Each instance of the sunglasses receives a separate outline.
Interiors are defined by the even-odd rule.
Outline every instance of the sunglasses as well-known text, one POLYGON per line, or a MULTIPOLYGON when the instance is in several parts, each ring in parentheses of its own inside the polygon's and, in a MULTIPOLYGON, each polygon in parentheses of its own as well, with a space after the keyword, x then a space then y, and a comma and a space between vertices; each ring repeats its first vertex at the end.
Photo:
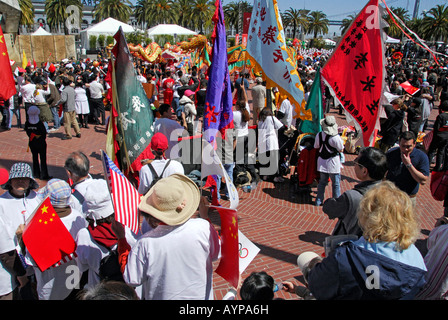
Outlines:
POLYGON ((354 161, 352 162, 360 167, 364 167, 365 169, 365 166, 361 164, 356 160, 352 160, 354 161))

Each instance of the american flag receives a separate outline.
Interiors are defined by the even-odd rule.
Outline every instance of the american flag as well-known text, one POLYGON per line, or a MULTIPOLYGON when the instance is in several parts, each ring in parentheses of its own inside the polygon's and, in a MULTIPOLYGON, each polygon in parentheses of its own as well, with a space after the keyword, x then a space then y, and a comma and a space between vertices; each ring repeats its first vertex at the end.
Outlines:
POLYGON ((138 233, 139 227, 139 220, 138 207, 140 199, 140 195, 136 189, 103 150, 102 152, 102 158, 106 179, 108 182, 115 210, 115 219, 119 222, 128 227, 135 233, 138 233))
POLYGON ((65 256, 59 261, 55 264, 51 266, 53 267, 57 267, 70 261, 77 258, 77 256, 76 252, 74 252, 70 254, 66 256, 65 256))

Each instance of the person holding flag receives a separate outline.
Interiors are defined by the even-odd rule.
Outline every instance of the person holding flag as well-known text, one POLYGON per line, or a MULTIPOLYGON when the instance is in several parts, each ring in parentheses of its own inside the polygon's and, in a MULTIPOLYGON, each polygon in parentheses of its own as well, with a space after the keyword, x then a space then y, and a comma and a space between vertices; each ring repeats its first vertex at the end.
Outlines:
MULTIPOLYGON (((33 178, 31 166, 26 163, 19 162, 14 164, 11 168, 6 182, 0 186, 7 191, 0 196, 0 216, 2 228, 3 229, 1 233, 4 238, 1 240, 4 252, 8 252, 13 249, 9 245, 9 240, 5 240, 5 238, 11 238, 15 249, 22 259, 25 254, 24 248, 19 245, 21 233, 23 229, 21 227, 39 205, 39 200, 35 190, 39 188, 37 181, 33 178)), ((5 269, 6 266, 2 263, 0 266, 0 295, 4 296, 15 290, 17 286, 16 282, 11 279, 14 275, 5 269)))
POLYGON ((166 178, 159 180, 141 199, 139 210, 149 224, 153 229, 142 236, 132 248, 123 240, 125 236, 124 230, 119 228, 115 229, 119 240, 118 247, 125 282, 134 287, 142 285, 144 290, 140 298, 146 300, 208 300, 213 299, 213 261, 217 260, 221 245, 218 234, 211 223, 201 218, 193 218, 194 214, 198 211, 208 210, 196 184, 185 175, 174 174, 166 178))
MULTIPOLYGON (((26 225, 22 237, 27 250, 26 260, 27 264, 32 265, 36 278, 37 288, 37 292, 39 300, 61 300, 74 298, 78 292, 81 275, 78 268, 73 268, 77 264, 75 252, 76 245, 75 242, 78 232, 87 226, 87 222, 82 213, 71 207, 71 197, 72 191, 67 182, 59 179, 51 179, 38 193, 38 198, 43 202, 49 197, 51 208, 41 205, 35 214, 26 225), (53 248, 62 246, 63 244, 59 242, 59 235, 64 234, 63 243, 74 250, 59 258, 68 258, 60 262, 56 261, 48 267, 39 264, 40 259, 48 259, 53 248), (31 235, 31 229, 27 230, 33 223, 39 227, 33 229, 31 235), (59 227, 52 223, 58 220, 60 220, 59 227), (42 214, 42 218, 36 218, 36 214, 42 214), (48 217, 48 213, 53 213, 49 216, 48 217)), ((56 252, 61 252, 61 249, 56 248, 56 252)))
MULTIPOLYGON (((123 281, 122 274, 120 269, 115 270, 107 267, 100 262, 107 257, 111 255, 111 252, 117 248, 118 240, 112 228, 115 219, 114 216, 115 211, 108 188, 106 180, 92 179, 92 182, 87 186, 82 209, 88 223, 87 227, 79 231, 76 238, 77 248, 76 252, 78 257, 77 264, 81 272, 88 272, 88 278, 87 283, 83 289, 89 289, 93 287, 103 280, 108 280, 123 281)), ((126 241, 132 246, 136 241, 137 236, 132 233, 129 228, 125 228, 125 233, 126 241)))

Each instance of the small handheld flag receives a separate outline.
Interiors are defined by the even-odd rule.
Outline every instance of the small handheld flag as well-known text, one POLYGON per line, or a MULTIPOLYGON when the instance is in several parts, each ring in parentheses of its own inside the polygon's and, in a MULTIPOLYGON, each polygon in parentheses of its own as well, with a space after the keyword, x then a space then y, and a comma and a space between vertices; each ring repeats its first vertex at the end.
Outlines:
POLYGON ((135 233, 138 233, 139 227, 139 218, 138 207, 140 199, 140 195, 136 189, 102 149, 102 158, 106 179, 108 183, 109 189, 112 196, 112 200, 115 210, 115 219, 119 222, 128 227, 135 233))
POLYGON ((28 219, 22 238, 27 250, 39 268, 42 272, 55 265, 58 265, 65 261, 71 260, 76 251, 76 243, 72 236, 55 211, 50 201, 50 197, 46 197, 37 208, 31 217, 28 219))

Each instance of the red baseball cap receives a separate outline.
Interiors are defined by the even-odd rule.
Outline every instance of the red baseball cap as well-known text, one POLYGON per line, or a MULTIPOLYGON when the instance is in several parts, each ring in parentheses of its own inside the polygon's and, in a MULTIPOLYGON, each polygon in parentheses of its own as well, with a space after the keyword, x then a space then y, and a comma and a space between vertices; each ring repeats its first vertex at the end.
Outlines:
POLYGON ((151 140, 151 149, 154 150, 160 151, 164 151, 168 149, 168 141, 167 137, 163 134, 159 132, 154 134, 151 140))

